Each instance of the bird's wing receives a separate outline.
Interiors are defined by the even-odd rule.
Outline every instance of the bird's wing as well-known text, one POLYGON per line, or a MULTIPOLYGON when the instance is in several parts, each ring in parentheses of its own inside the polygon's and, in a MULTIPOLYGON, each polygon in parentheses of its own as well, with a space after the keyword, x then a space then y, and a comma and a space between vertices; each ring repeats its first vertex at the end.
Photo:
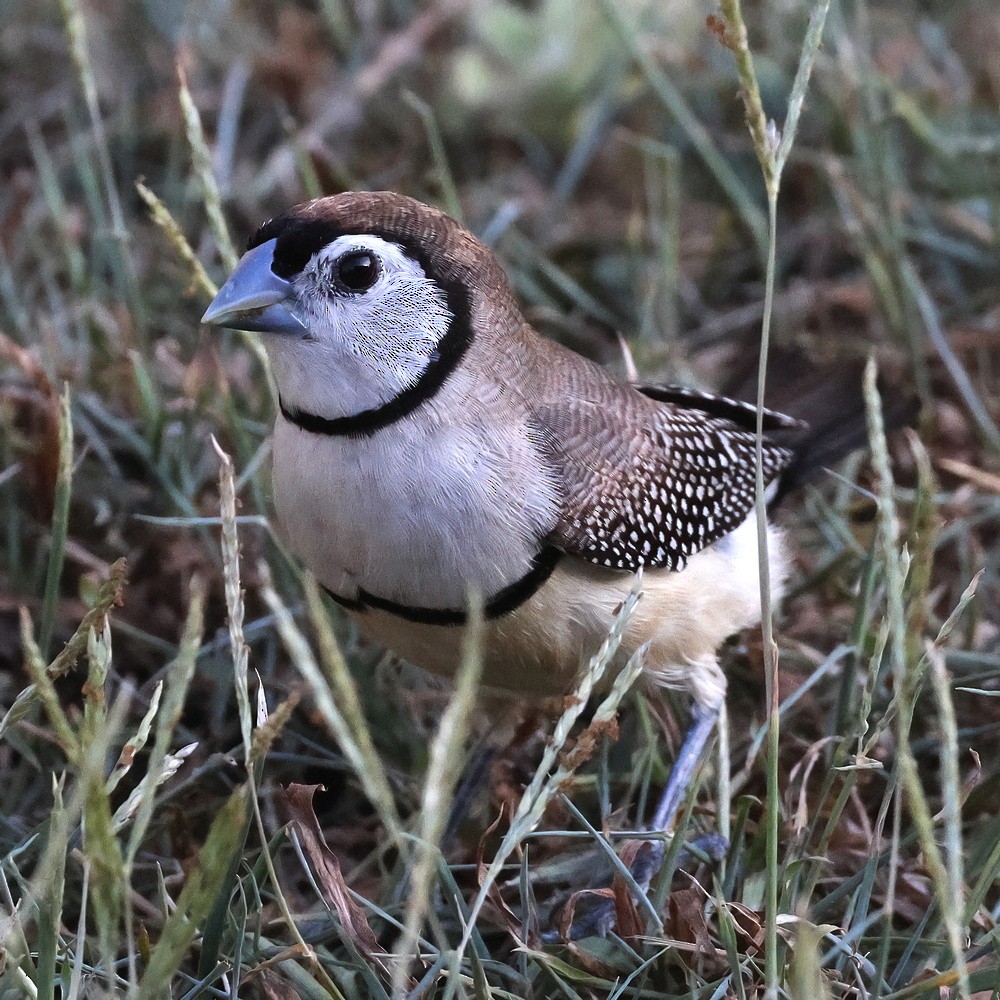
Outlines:
MULTIPOLYGON (((713 416, 723 418, 744 429, 756 431, 757 409, 755 404, 682 386, 667 384, 635 384, 635 388, 644 395, 658 401, 672 403, 682 408, 694 409, 713 416)), ((763 430, 804 430, 807 425, 801 420, 774 410, 763 408, 763 430)))
MULTIPOLYGON (((675 387, 633 387, 613 380, 587 365, 581 371, 569 399, 541 392, 531 405, 552 473, 562 487, 562 511, 549 542, 563 550, 603 566, 631 571, 643 566, 680 570, 691 555, 728 534, 745 520, 754 505, 755 486, 754 406, 675 387)), ((763 466, 765 485, 771 482, 791 460, 792 452, 764 439, 763 466)), ((797 421, 769 411, 765 413, 765 428, 802 427, 797 421)))

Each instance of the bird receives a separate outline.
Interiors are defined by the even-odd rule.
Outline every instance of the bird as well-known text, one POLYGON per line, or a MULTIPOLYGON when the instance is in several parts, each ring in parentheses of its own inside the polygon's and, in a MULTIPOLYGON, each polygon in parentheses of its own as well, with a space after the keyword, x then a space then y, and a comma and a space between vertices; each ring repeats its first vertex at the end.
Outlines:
MULTIPOLYGON (((691 698, 691 720, 650 826, 666 832, 674 821, 719 719, 727 684, 717 656, 723 642, 762 619, 755 506, 757 407, 746 402, 679 386, 631 383, 536 331, 526 320, 499 259, 464 226, 437 208, 394 192, 345 192, 297 205, 261 225, 201 319, 206 324, 261 333, 279 395, 272 450, 273 499, 280 527, 290 547, 361 630, 418 667, 448 677, 458 669, 471 592, 482 596, 482 684, 529 700, 566 694, 606 635, 641 570, 642 597, 627 625, 619 654, 623 660, 642 649, 645 683, 680 690, 691 698)), ((764 483, 773 493, 800 455, 777 437, 802 435, 801 421, 765 409, 760 460, 764 483)), ((780 600, 790 575, 790 546, 783 528, 769 521, 766 547, 773 600, 780 600)))

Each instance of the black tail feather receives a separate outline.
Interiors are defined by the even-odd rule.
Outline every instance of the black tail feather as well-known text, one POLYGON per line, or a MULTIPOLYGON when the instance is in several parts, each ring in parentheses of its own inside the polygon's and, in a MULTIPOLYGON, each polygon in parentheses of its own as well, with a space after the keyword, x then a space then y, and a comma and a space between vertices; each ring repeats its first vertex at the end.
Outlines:
MULTIPOLYGON (((767 437, 790 448, 795 455, 782 474, 769 506, 773 508, 825 469, 834 465, 852 453, 867 446, 868 436, 863 390, 864 362, 859 360, 840 364, 835 368, 818 365, 790 351, 773 352, 768 378, 767 405, 804 422, 807 426, 803 432, 771 432, 767 437)), ((878 384, 886 427, 891 430, 913 425, 919 412, 919 402, 914 394, 890 385, 880 376, 878 384)), ((734 395, 753 399, 757 388, 746 379, 726 389, 734 395)))

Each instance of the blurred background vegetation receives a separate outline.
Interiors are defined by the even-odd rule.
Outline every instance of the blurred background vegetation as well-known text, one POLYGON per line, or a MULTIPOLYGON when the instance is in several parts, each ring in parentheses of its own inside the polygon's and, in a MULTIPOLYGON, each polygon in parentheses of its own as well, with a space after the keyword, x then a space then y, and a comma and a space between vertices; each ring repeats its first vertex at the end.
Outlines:
MULTIPOLYGON (((295 201, 352 188, 394 189, 443 206, 498 251, 536 327, 624 373, 623 337, 644 380, 672 380, 753 397, 762 308, 767 206, 719 10, 695 0, 322 0, 268 4, 169 0, 7 1, 0 12, 0 724, 0 996, 102 996, 113 989, 145 996, 387 996, 413 860, 386 823, 419 828, 428 749, 449 692, 424 682, 328 614, 346 657, 345 674, 270 523, 267 441, 274 400, 253 342, 200 329, 197 318, 256 226, 295 201), (234 460, 250 660, 273 716, 249 752, 259 826, 244 791, 250 707, 235 686, 219 538, 219 465, 211 434, 234 460), (379 808, 307 674, 312 644, 329 676, 356 678, 366 723, 348 720, 348 744, 375 747, 388 796, 379 808), (302 836, 288 834, 276 789, 295 781, 327 788, 296 808, 302 836), (344 875, 305 831, 312 807, 344 875), (126 558, 128 585, 101 589, 126 558)), ((780 949, 793 996, 893 996, 996 990, 1000 686, 1000 9, 980 2, 834 2, 780 198, 770 401, 808 416, 814 389, 830 382, 858 387, 865 357, 877 356, 888 404, 920 398, 919 436, 896 439, 890 505, 901 521, 902 559, 878 542, 878 483, 864 456, 810 488, 785 514, 797 551, 795 587, 779 622, 783 715, 780 949), (904 801, 897 760, 912 753, 924 783, 904 801), (882 651, 902 627, 904 684, 882 651), (946 870, 935 866, 924 834, 943 842, 946 870), (975 599, 961 596, 981 569, 975 599)), ((549 933, 571 893, 609 884, 612 867, 595 831, 639 828, 647 801, 668 774, 673 716, 634 697, 623 709, 619 739, 580 767, 505 872, 461 962, 462 902, 475 894, 477 850, 488 861, 541 754, 550 720, 532 716, 493 763, 459 829, 446 840, 425 934, 404 985, 413 996, 546 997, 754 996, 761 985, 764 688, 759 634, 730 649, 733 795, 729 857, 721 868, 693 859, 658 887, 659 917, 643 931, 567 944, 549 933)), ((743 7, 767 115, 782 122, 811 6, 802 0, 772 0, 743 7)), ((729 810, 706 782, 689 827, 714 830, 729 810)))

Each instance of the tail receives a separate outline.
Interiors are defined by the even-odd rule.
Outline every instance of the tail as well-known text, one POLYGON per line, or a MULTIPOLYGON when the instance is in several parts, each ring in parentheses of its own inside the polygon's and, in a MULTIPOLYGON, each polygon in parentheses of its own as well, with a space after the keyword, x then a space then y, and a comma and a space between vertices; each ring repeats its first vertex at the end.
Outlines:
MULTIPOLYGON (((767 387, 767 406, 804 421, 807 426, 803 431, 771 432, 768 437, 793 450, 793 458, 781 475, 769 504, 772 509, 819 474, 869 443, 863 389, 864 361, 850 361, 835 367, 818 365, 793 352, 779 349, 773 352, 767 387)), ((883 416, 888 430, 914 425, 920 405, 914 394, 890 385, 880 376, 878 386, 883 402, 883 416)), ((757 388, 749 378, 726 388, 726 392, 741 398, 754 398, 757 388)))

